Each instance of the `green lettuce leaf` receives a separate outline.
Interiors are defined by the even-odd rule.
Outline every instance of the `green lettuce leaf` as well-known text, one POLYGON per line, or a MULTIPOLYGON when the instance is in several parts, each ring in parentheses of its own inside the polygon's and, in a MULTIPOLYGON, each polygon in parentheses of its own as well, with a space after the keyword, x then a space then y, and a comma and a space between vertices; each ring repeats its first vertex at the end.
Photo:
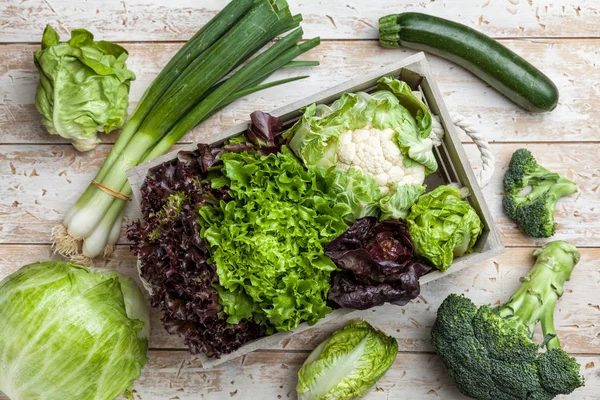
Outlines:
POLYGON ((335 202, 334 196, 325 193, 314 171, 306 170, 285 145, 281 153, 266 155, 255 153, 226 153, 221 156, 222 164, 218 167, 222 176, 218 178, 213 174, 219 185, 226 185, 233 200, 199 208, 201 235, 208 241, 211 251, 211 262, 217 265, 220 299, 231 324, 248 317, 278 331, 287 331, 306 321, 313 324, 330 310, 325 301, 330 288, 329 276, 336 268, 332 261, 324 255, 323 246, 348 228, 341 216, 347 212, 347 205, 335 202))
POLYGON ((395 219, 405 219, 413 205, 426 190, 425 186, 421 185, 397 185, 395 191, 390 195, 382 197, 379 201, 379 206, 381 211, 380 220, 395 219))
POLYGON ((139 376, 147 360, 146 355, 148 343, 149 319, 146 301, 135 283, 111 270, 93 269, 57 261, 50 261, 25 266, 0 282, 0 386, 0 390, 14 400, 47 399, 113 399, 130 387, 139 376))
POLYGON ((380 214, 380 208, 379 203, 382 196, 379 187, 374 179, 369 175, 355 168, 351 168, 346 171, 339 170, 334 167, 327 169, 314 169, 318 176, 324 180, 324 184, 328 193, 333 195, 337 203, 343 204, 348 206, 348 211, 343 216, 348 222, 352 222, 360 218, 368 216, 373 216, 378 217, 380 214))
POLYGON ((71 141, 77 150, 86 151, 93 149, 100 141, 95 132, 108 133, 124 124, 127 114, 130 81, 136 78, 133 72, 126 69, 127 52, 123 47, 104 41, 94 42, 92 34, 84 29, 73 30, 69 41, 60 44, 59 35, 48 25, 43 34, 41 48, 36 51, 34 58, 35 65, 40 74, 40 80, 35 96, 36 108, 42 116, 42 121, 49 133, 61 136, 71 141))
POLYGON ((392 365, 397 354, 398 346, 396 339, 375 329, 367 321, 349 321, 345 327, 337 331, 313 350, 298 372, 298 381, 297 388, 298 400, 354 399, 361 398, 383 376, 392 365))
POLYGON ((411 116, 415 119, 418 135, 423 138, 428 138, 431 132, 432 126, 432 118, 428 108, 424 103, 415 96, 412 90, 405 82, 389 77, 383 77, 378 82, 378 89, 388 91, 394 94, 402 106, 410 112, 411 116))
POLYGON ((483 225, 475 210, 465 201, 461 199, 458 189, 445 186, 439 186, 431 192, 420 197, 417 203, 413 205, 410 213, 407 218, 410 233, 416 253, 428 259, 437 268, 442 271, 446 271, 451 265, 454 258, 470 252, 483 230, 483 225))

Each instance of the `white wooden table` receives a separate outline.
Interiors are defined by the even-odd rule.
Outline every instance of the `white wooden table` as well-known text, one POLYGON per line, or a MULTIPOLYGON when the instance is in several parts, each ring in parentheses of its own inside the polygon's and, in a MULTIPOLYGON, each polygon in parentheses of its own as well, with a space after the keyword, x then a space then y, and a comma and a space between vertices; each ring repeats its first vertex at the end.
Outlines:
MULTIPOLYGON (((508 251, 502 256, 424 286, 420 297, 403 308, 387 306, 357 314, 398 338, 400 351, 392 368, 366 399, 462 399, 430 345, 429 334, 439 303, 450 293, 465 293, 476 302, 496 304, 508 298, 532 263, 531 251, 544 242, 521 235, 501 212, 501 179, 511 154, 517 148, 527 146, 543 165, 577 182, 581 192, 561 201, 557 209, 558 232, 554 238, 567 240, 579 247, 582 257, 557 308, 557 330, 564 348, 578 358, 587 384, 569 399, 600 399, 600 64, 600 3, 596 0, 426 0, 418 3, 405 0, 360 1, 356 0, 289 0, 295 12, 304 14, 306 37, 321 36, 323 43, 309 55, 323 64, 308 71, 290 71, 286 74, 311 74, 310 79, 241 99, 186 136, 182 142, 196 141, 246 119, 252 110, 271 110, 401 58, 414 52, 379 48, 377 41, 377 19, 386 14, 416 10, 454 19, 492 35, 542 69, 558 85, 562 99, 554 112, 542 115, 526 113, 461 68, 431 55, 430 60, 449 109, 464 114, 489 138, 496 158, 496 174, 484 193, 502 233, 508 251)), ((81 155, 61 138, 46 134, 32 102, 38 77, 31 60, 46 22, 51 24, 66 38, 69 29, 85 27, 102 39, 122 43, 130 52, 129 66, 137 75, 130 94, 133 107, 152 79, 187 38, 224 6, 227 0, 116 1, 52 0, 0 0, 0 279, 28 263, 52 258, 49 240, 51 227, 57 225, 99 168, 116 136, 111 134, 93 151, 81 155)), ((186 350, 181 340, 162 331, 159 313, 153 311, 150 360, 135 388, 136 399, 295 399, 296 372, 310 350, 337 326, 319 326, 276 346, 207 371, 186 350)), ((114 255, 103 264, 134 277, 136 273, 126 239, 122 237, 114 255)), ((480 166, 476 147, 464 136, 465 147, 475 169, 480 166)), ((128 221, 138 216, 130 209, 128 221)))

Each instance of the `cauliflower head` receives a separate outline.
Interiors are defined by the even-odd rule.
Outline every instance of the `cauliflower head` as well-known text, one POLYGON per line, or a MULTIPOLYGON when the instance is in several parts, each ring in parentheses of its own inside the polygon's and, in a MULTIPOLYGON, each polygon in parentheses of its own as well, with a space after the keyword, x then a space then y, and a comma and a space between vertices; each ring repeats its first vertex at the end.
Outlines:
POLYGON ((406 83, 387 76, 378 81, 378 91, 369 94, 364 92, 346 93, 330 106, 323 104, 313 104, 307 107, 299 121, 288 131, 283 134, 293 151, 308 167, 329 168, 335 166, 345 170, 353 166, 373 176, 385 192, 396 182, 403 184, 422 184, 426 175, 437 170, 437 163, 433 151, 433 142, 429 137, 432 126, 432 117, 426 105, 418 99, 406 83))
POLYGON ((386 195, 394 192, 397 185, 421 185, 425 178, 425 166, 415 163, 405 166, 405 157, 394 139, 395 132, 390 127, 382 130, 371 127, 366 128, 344 131, 339 137, 340 146, 337 152, 336 166, 341 170, 346 171, 351 168, 355 168, 372 176, 377 183, 382 194, 386 195))
POLYGON ((405 218, 412 205, 425 190, 423 185, 426 175, 437 170, 437 162, 433 153, 433 142, 429 137, 432 127, 432 118, 428 108, 412 91, 406 83, 390 77, 383 77, 378 82, 378 90, 372 93, 361 92, 344 94, 331 105, 315 104, 307 106, 302 116, 294 126, 282 135, 288 140, 289 146, 307 167, 320 170, 328 190, 338 196, 340 202, 347 203, 352 211, 348 216, 350 220, 365 216, 377 216, 381 219, 392 218, 405 218))

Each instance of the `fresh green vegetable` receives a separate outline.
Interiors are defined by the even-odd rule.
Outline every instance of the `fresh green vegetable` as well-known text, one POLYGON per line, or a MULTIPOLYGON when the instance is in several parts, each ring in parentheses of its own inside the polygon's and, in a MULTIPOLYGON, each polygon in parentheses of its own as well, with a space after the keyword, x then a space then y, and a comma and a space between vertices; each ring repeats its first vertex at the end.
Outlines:
POLYGON ((69 41, 60 43, 60 35, 48 24, 43 33, 41 48, 36 51, 34 59, 35 65, 40 74, 40 80, 36 93, 36 108, 42 116, 42 121, 50 134, 57 135, 70 140, 75 148, 80 151, 88 151, 96 147, 100 140, 97 136, 97 132, 108 133, 124 124, 127 114, 130 81, 136 78, 132 71, 126 70, 127 51, 121 46, 104 41, 95 42, 91 33, 84 29, 73 30, 69 41))
POLYGON ((379 201, 379 206, 381 211, 380 218, 381 220, 394 219, 406 219, 412 206, 425 191, 425 186, 421 185, 399 185, 396 190, 392 195, 383 196, 379 201))
POLYGON ((493 39, 467 26, 441 18, 421 13, 408 12, 382 17, 379 21, 380 44, 385 47, 405 47, 429 52, 452 61, 470 71, 521 107, 533 112, 544 112, 553 110, 558 103, 559 93, 553 82, 542 72, 515 53, 493 39))
POLYGON ((577 192, 577 186, 571 181, 555 173, 551 172, 539 165, 531 153, 526 149, 518 149, 513 154, 504 178, 504 187, 503 208, 507 216, 514 220, 522 231, 531 237, 544 238, 552 236, 556 231, 556 224, 554 220, 554 215, 556 203, 560 198, 577 192))
POLYGON ((229 315, 228 322, 234 324, 244 319, 249 319, 281 331, 287 331, 306 321, 314 323, 331 310, 326 303, 330 273, 337 268, 323 252, 323 246, 347 228, 341 217, 346 211, 346 206, 320 190, 316 185, 314 172, 305 169, 287 147, 282 147, 282 153, 263 155, 256 153, 226 153, 221 155, 222 165, 208 175, 213 188, 226 187, 232 200, 199 208, 201 234, 210 243, 211 263, 216 264, 220 287, 219 298, 225 312, 229 315))
POLYGON ((180 335, 192 354, 204 353, 208 357, 218 357, 236 350, 246 343, 266 335, 266 327, 250 320, 227 323, 229 316, 221 304, 234 304, 236 298, 220 286, 215 264, 210 261, 209 243, 201 237, 198 210, 202 206, 214 205, 219 200, 231 200, 226 187, 212 188, 207 183, 208 173, 215 174, 215 170, 221 163, 221 155, 228 152, 276 152, 280 150, 281 120, 262 112, 253 112, 251 116, 251 123, 245 134, 227 140, 220 146, 200 144, 195 151, 185 153, 154 168, 148 173, 140 190, 140 202, 141 219, 134 222, 127 227, 128 238, 131 242, 131 251, 138 257, 140 277, 152 287, 151 304, 160 309, 162 322, 168 333, 180 335))
POLYGON ((533 256, 537 258, 536 263, 526 276, 521 279, 522 285, 511 297, 508 302, 498 307, 482 306, 478 308, 467 298, 452 294, 445 299, 437 313, 437 319, 432 330, 432 340, 437 352, 448 368, 448 372, 462 393, 475 399, 485 400, 502 399, 528 400, 537 399, 551 399, 560 394, 568 394, 585 384, 580 372, 580 365, 561 348, 554 326, 554 311, 557 300, 562 296, 564 283, 570 278, 573 269, 580 257, 578 250, 572 245, 562 241, 554 241, 533 252, 533 256), (541 345, 531 340, 537 323, 540 322, 545 338, 546 353, 538 354, 541 345))
POLYGON ((364 216, 378 216, 377 207, 385 208, 382 215, 400 217, 406 215, 412 203, 424 189, 422 185, 426 174, 437 170, 437 163, 432 150, 433 142, 429 137, 432 121, 427 106, 417 99, 406 83, 389 77, 384 77, 378 81, 378 91, 372 94, 362 93, 346 93, 330 106, 322 104, 307 107, 302 118, 283 136, 290 140, 290 146, 309 168, 326 168, 333 193, 348 193, 346 202, 352 203, 352 220, 364 216), (349 178, 339 175, 345 171, 351 171, 349 178), (361 203, 366 208, 362 211, 358 208, 361 203), (350 185, 345 190, 342 184, 350 185), (365 183, 358 185, 359 180, 365 183))
POLYGON ((385 193, 389 192, 388 186, 393 187, 395 183, 408 184, 421 184, 426 170, 433 173, 438 167, 432 151, 432 142, 428 138, 431 131, 431 116, 426 106, 416 98, 406 83, 390 77, 384 77, 378 81, 378 91, 372 94, 362 93, 346 93, 330 106, 323 104, 307 106, 302 118, 283 136, 290 139, 290 146, 307 166, 328 168, 334 166, 344 170, 354 166, 371 173, 385 193))
POLYGON ((483 225, 475 210, 465 201, 461 199, 458 189, 442 185, 422 196, 412 208, 407 220, 412 241, 417 254, 426 258, 437 268, 441 271, 446 271, 451 265, 454 257, 459 257, 472 251, 475 244, 483 230, 483 225))
POLYGON ((384 375, 394 362, 398 349, 398 345, 396 339, 377 330, 365 321, 349 321, 345 327, 337 331, 313 350, 299 371, 297 388, 298 400, 348 400, 360 398, 384 375))
POLYGON ((13 400, 114 399, 131 386, 145 364, 148 341, 149 317, 145 299, 134 282, 110 270, 92 269, 68 263, 50 261, 26 266, 0 282, 0 390, 13 400))
MULTIPOLYGON (((285 0, 234 0, 202 29, 178 52, 148 89, 96 177, 95 181, 126 196, 132 194, 124 171, 163 154, 188 131, 236 99, 247 94, 303 77, 288 79, 266 84, 260 83, 278 69, 288 65, 293 59, 319 44, 319 38, 296 44, 302 37, 302 30, 298 28, 240 68, 235 69, 275 37, 298 26, 302 16, 291 16, 285 0)), ((112 245, 119 237, 121 222, 126 201, 107 194, 92 183, 53 233, 55 248, 59 253, 89 264, 92 258, 103 253, 110 253, 112 245)))
POLYGON ((371 216, 377 217, 382 220, 393 219, 405 219, 409 212, 411 207, 425 190, 425 185, 397 185, 392 194, 382 195, 381 190, 372 176, 353 166, 345 171, 333 167, 328 169, 320 168, 310 168, 316 172, 318 177, 324 180, 324 184, 328 192, 336 196, 336 201, 348 205, 350 211, 344 217, 350 223, 362 217, 371 216))
POLYGON ((329 193, 335 196, 335 201, 344 204, 348 206, 348 214, 344 216, 350 222, 366 216, 380 216, 380 210, 379 202, 382 196, 379 186, 373 177, 356 168, 349 168, 346 172, 332 167, 328 169, 320 168, 310 168, 316 173, 319 178, 323 179, 323 183, 329 193))

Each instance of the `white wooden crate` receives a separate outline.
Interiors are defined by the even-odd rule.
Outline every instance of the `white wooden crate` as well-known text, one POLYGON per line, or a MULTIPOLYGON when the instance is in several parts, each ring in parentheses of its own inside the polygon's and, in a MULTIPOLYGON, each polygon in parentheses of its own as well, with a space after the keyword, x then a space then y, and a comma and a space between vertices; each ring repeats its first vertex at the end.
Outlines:
MULTIPOLYGON (((434 149, 439 167, 437 172, 428 176, 425 181, 430 190, 441 184, 456 182, 469 188, 471 194, 467 199, 479 215, 484 226, 484 230, 472 253, 456 258, 447 272, 434 271, 421 277, 419 283, 424 284, 503 253, 504 249, 499 233, 483 196, 459 138, 423 53, 419 53, 366 75, 351 80, 289 105, 270 112, 270 114, 280 118, 284 123, 284 128, 292 125, 302 114, 302 109, 313 103, 331 104, 345 93, 361 91, 369 92, 375 90, 377 79, 386 76, 393 76, 404 81, 415 90, 421 91, 424 99, 433 114, 438 116, 445 132, 441 145, 434 149)), ((310 325, 303 323, 290 332, 282 332, 247 343, 239 349, 218 359, 211 359, 202 354, 199 357, 204 367, 209 368, 261 348, 284 348, 290 335, 310 329, 310 325)), ((132 188, 134 197, 139 207, 140 200, 140 190, 149 171, 161 164, 175 159, 178 151, 174 151, 127 171, 127 175, 132 188)), ((247 130, 249 122, 245 122, 225 131, 207 138, 205 142, 211 144, 219 144, 229 138, 240 134, 247 130)), ((325 316, 317 323, 342 317, 353 311, 348 309, 337 309, 325 316)), ((194 151, 198 147, 194 143, 180 151, 194 151)))

